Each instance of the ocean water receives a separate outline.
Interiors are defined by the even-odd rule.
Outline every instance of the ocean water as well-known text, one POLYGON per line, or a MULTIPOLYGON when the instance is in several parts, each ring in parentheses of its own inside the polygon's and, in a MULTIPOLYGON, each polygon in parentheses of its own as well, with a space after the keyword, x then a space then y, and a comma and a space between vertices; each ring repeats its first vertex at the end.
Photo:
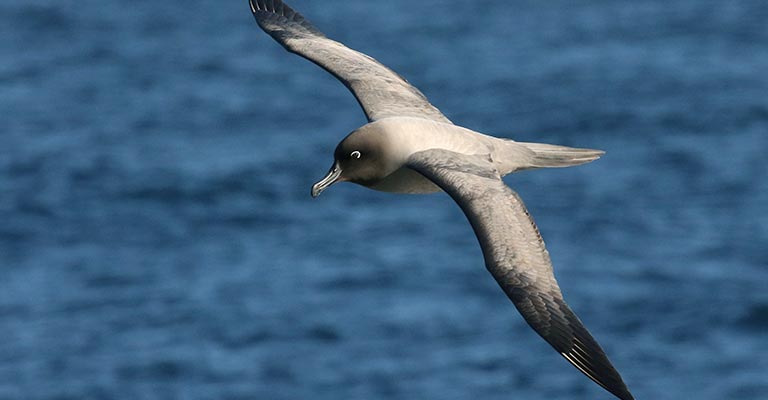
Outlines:
MULTIPOLYGON (((308 188, 327 171, 336 142, 366 121, 352 96, 326 72, 280 48, 255 25, 246 1, 136 2, 5 0, 0 8, 0 400, 13 399, 608 399, 612 397, 580 374, 530 330, 484 268, 478 244, 460 210, 443 194, 418 196, 390 195, 343 183, 312 200, 308 188)), ((606 350, 637 399, 768 399, 768 146, 768 4, 763 1, 529 1, 489 0, 474 2, 392 0, 386 2, 294 0, 290 3, 328 35, 379 59, 409 79, 456 123, 497 136, 607 150, 601 161, 574 168, 523 172, 506 180, 523 197, 545 236, 565 297, 606 350)))

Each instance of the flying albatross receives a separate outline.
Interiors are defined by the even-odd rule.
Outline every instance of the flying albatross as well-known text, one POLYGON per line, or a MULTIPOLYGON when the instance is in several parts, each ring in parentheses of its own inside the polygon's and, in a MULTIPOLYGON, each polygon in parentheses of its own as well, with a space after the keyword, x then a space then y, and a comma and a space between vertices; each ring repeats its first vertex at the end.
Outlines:
POLYGON ((301 15, 279 0, 249 0, 252 13, 261 28, 289 51, 310 60, 335 76, 352 92, 365 112, 369 122, 344 138, 336 147, 333 164, 327 175, 312 187, 311 194, 316 197, 333 183, 345 181, 356 183, 375 190, 400 193, 428 193, 442 190, 449 194, 465 213, 480 243, 487 268, 530 326, 575 367, 599 385, 622 400, 633 400, 620 375, 610 362, 602 349, 564 300, 554 275, 550 258, 537 228, 519 196, 500 179, 510 173, 527 169, 571 166, 591 162, 603 155, 602 151, 535 143, 526 143, 492 137, 455 125, 430 103, 424 95, 399 75, 374 59, 328 38, 301 15))

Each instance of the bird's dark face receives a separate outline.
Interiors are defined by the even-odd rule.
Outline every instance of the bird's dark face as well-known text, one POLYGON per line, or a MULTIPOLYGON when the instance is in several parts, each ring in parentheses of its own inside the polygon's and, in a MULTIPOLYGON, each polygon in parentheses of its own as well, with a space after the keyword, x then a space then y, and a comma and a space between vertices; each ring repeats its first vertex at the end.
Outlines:
POLYGON ((387 148, 381 136, 362 131, 355 131, 342 141, 337 147, 334 154, 334 162, 328 174, 313 186, 311 193, 313 197, 319 196, 321 192, 336 182, 348 181, 369 187, 398 169, 392 166, 388 160, 386 152, 387 148))

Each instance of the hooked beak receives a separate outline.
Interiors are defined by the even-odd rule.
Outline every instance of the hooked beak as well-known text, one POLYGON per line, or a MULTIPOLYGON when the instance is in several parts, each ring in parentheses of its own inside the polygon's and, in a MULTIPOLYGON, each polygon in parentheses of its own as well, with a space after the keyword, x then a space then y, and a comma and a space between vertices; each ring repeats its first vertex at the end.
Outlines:
POLYGON ((338 162, 334 162, 334 163, 327 175, 323 179, 316 183, 312 186, 311 195, 313 198, 317 198, 322 192, 330 186, 338 181, 341 176, 342 171, 340 167, 338 162))

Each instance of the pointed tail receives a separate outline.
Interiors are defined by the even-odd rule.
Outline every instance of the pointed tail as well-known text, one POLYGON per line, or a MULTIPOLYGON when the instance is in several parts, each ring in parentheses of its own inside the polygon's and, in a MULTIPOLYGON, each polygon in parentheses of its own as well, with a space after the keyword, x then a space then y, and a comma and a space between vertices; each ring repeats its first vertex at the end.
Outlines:
POLYGON ((532 167, 537 168, 568 167, 588 163, 601 157, 605 152, 600 150, 577 148, 555 145, 537 143, 517 142, 531 150, 535 153, 532 167))

